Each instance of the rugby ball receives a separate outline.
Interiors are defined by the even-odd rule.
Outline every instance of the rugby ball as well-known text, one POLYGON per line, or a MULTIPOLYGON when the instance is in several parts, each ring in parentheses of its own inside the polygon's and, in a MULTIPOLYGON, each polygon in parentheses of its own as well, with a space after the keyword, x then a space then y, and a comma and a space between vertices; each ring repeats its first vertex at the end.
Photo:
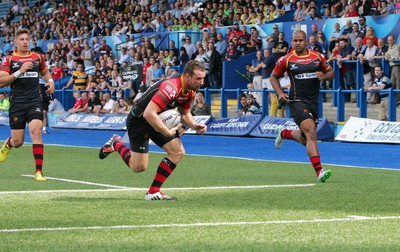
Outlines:
POLYGON ((178 125, 181 121, 181 116, 180 112, 176 109, 169 109, 159 114, 159 116, 162 121, 167 128, 170 129, 178 125))

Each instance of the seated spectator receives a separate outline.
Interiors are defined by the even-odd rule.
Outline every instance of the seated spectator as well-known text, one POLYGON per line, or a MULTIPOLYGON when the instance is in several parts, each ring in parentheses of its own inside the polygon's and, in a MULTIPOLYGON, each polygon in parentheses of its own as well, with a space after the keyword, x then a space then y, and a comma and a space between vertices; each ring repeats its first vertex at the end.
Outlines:
POLYGON ((114 102, 114 107, 111 113, 124 114, 129 114, 130 111, 132 107, 132 103, 129 99, 125 98, 124 99, 120 99, 119 101, 114 102))
POLYGON ((0 95, 0 112, 7 111, 9 110, 10 106, 10 102, 6 92, 1 92, 0 95))
POLYGON ((225 59, 229 61, 237 59, 239 56, 239 52, 236 47, 234 43, 235 42, 229 42, 229 44, 226 54, 225 59))
POLYGON ((111 92, 111 98, 115 100, 117 100, 121 99, 123 91, 122 90, 123 85, 123 81, 121 77, 118 73, 117 71, 112 71, 110 81, 111 82, 106 84, 108 84, 107 87, 111 92))
POLYGON ((91 91, 90 93, 89 91, 89 98, 88 102, 87 111, 89 113, 96 113, 96 115, 98 115, 100 114, 101 106, 102 108, 101 100, 97 97, 95 92, 91 91))
POLYGON ((160 62, 159 61, 155 61, 154 66, 152 82, 154 83, 164 78, 165 78, 165 74, 164 69, 160 66, 160 62))
POLYGON ((206 115, 211 115, 211 109, 207 102, 205 102, 203 94, 201 92, 197 92, 192 106, 191 107, 190 111, 193 116, 206 115))
POLYGON ((244 93, 242 93, 239 97, 240 107, 239 105, 238 116, 240 116, 245 115, 248 107, 247 100, 247 95, 244 93))
POLYGON ((80 92, 81 91, 75 91, 73 94, 74 99, 75 97, 75 102, 73 107, 67 111, 70 113, 77 113, 86 111, 88 107, 88 97, 86 92, 82 93, 82 96, 80 92))
POLYGON ((107 92, 103 94, 102 98, 102 107, 100 111, 100 113, 111 113, 111 112, 114 107, 114 102, 115 102, 111 97, 110 93, 107 93, 107 92))
POLYGON ((261 114, 261 106, 258 104, 253 95, 249 94, 248 96, 247 94, 247 108, 246 115, 257 114, 261 114))

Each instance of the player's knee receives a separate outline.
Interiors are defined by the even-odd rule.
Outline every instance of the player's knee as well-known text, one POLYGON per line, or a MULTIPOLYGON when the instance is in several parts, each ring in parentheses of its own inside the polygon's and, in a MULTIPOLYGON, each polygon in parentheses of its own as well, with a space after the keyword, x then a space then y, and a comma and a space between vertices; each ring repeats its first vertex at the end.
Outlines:
POLYGON ((21 147, 23 145, 23 141, 18 139, 12 139, 12 144, 11 142, 12 146, 12 147, 17 148, 21 147))
POLYGON ((177 158, 175 159, 181 160, 185 155, 185 150, 184 148, 180 148, 179 150, 173 153, 173 156, 177 158))

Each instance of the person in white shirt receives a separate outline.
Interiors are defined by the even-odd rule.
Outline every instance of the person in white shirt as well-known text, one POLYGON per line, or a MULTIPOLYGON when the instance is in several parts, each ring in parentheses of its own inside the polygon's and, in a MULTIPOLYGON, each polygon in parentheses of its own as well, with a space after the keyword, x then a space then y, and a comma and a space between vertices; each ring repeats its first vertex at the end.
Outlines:
POLYGON ((109 93, 105 93, 104 92, 103 97, 104 104, 101 110, 100 109, 100 113, 110 113, 112 110, 114 106, 114 100, 112 100, 110 95, 109 93))

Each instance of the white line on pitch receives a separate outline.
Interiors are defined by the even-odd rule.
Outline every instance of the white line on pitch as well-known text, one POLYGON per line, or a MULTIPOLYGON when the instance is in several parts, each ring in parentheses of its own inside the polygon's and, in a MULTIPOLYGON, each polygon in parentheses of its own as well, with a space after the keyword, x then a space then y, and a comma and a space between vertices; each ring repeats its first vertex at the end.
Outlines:
POLYGON ((304 223, 314 223, 335 222, 364 221, 387 220, 400 219, 400 216, 389 216, 373 217, 363 216, 363 218, 355 218, 350 216, 345 218, 320 219, 302 220, 277 220, 267 221, 245 222, 226 222, 204 223, 186 223, 178 224, 180 223, 162 224, 136 225, 103 226, 76 227, 66 227, 44 228, 32 228, 10 229, 0 229, 0 233, 30 232, 43 231, 59 231, 90 230, 118 229, 160 228, 181 227, 198 227, 221 226, 236 226, 259 225, 289 224, 304 223))
MULTIPOLYGON (((47 179, 52 180, 62 181, 66 182, 82 184, 98 186, 106 187, 111 188, 126 189, 130 188, 128 187, 105 184, 90 182, 85 181, 75 180, 60 178, 48 177, 46 176, 47 179)), ((35 176, 31 175, 24 174, 22 176, 29 177, 33 177, 35 176)))

